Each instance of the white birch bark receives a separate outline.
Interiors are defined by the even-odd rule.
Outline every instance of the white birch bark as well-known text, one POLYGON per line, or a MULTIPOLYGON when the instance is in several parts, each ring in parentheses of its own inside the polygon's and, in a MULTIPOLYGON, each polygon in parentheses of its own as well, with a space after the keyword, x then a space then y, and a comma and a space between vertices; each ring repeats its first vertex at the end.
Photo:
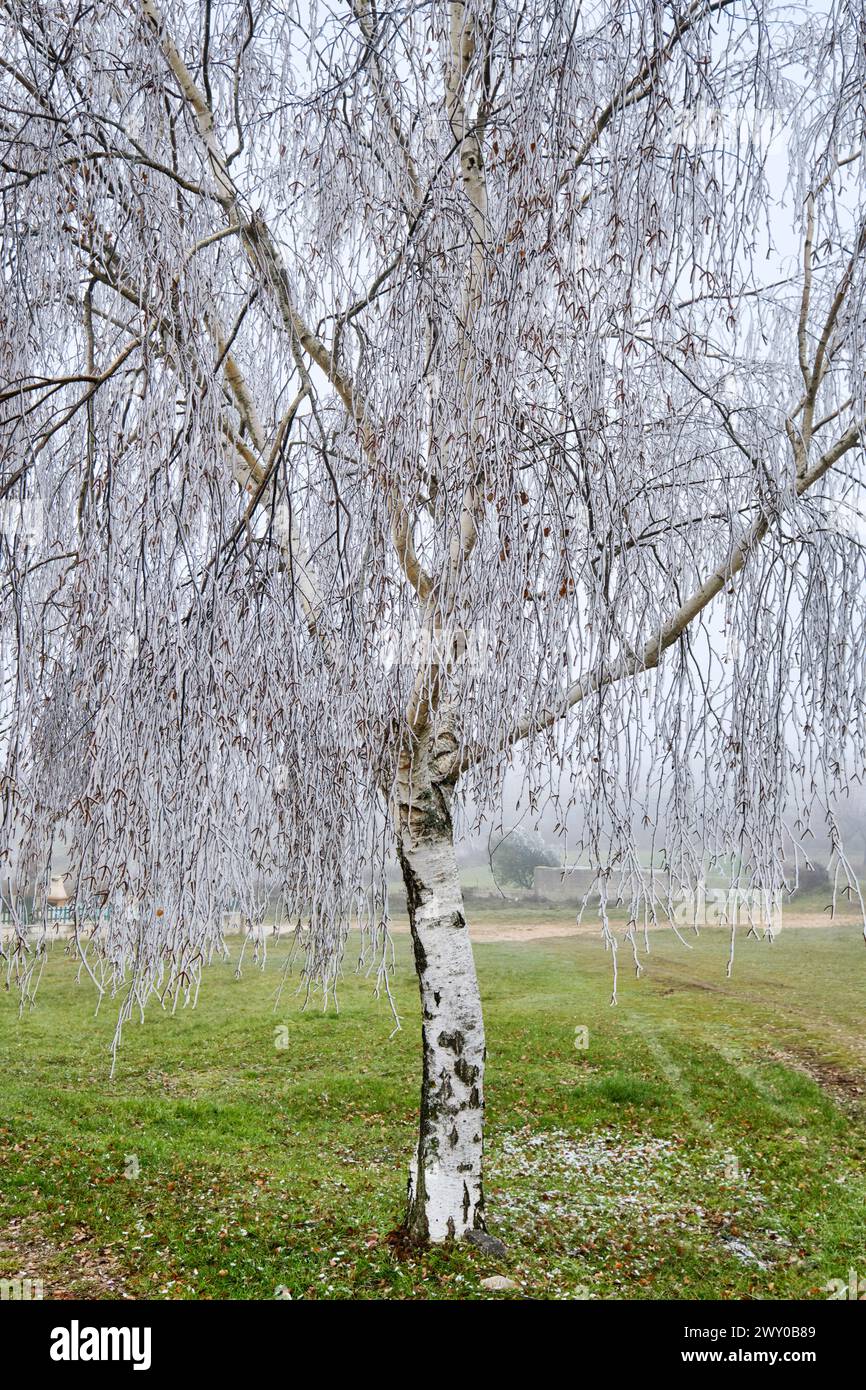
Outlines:
POLYGON ((485 1037, 479 989, 457 868, 447 787, 430 782, 424 787, 411 786, 409 795, 398 804, 398 850, 405 883, 422 1012, 423 1073, 418 1146, 410 1171, 406 1230, 419 1243, 458 1239, 473 1229, 484 1229, 482 1180, 485 1037))

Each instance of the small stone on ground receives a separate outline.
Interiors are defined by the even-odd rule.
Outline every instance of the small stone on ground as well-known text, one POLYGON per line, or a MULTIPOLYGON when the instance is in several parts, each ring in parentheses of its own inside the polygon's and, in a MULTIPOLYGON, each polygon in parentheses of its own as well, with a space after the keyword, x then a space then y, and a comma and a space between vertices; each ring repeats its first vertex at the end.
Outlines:
POLYGON ((507 1248, 501 1240, 483 1231, 477 1230, 470 1230, 464 1234, 464 1240, 487 1254, 497 1257, 503 1257, 507 1255, 507 1248))

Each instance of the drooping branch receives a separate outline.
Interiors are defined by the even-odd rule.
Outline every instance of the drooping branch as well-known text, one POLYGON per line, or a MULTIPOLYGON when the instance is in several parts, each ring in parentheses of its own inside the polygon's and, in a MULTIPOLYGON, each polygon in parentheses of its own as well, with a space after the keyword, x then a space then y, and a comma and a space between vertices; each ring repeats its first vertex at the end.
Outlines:
MULTIPOLYGON (((461 757, 459 770, 463 771, 488 752, 506 748, 554 725, 589 695, 618 682, 656 667, 662 654, 680 639, 690 625, 743 569, 752 554, 770 530, 773 518, 766 514, 755 519, 731 548, 726 557, 689 596, 657 633, 647 638, 639 652, 625 655, 612 664, 601 667, 575 681, 553 705, 538 714, 523 717, 488 748, 471 749, 461 757)), ((863 431, 861 426, 853 424, 796 484, 796 497, 802 497, 847 453, 862 443, 863 431)))
POLYGON ((475 0, 319 12, 309 27, 294 8, 142 2, 136 24, 111 0, 74 25, 59 8, 14 0, 2 10, 0 181, 6 320, 0 329, 3 645, 2 773, 17 796, 3 806, 5 838, 30 873, 63 827, 84 877, 162 906, 171 926, 117 907, 106 980, 172 990, 219 941, 219 913, 229 899, 258 921, 265 892, 279 891, 310 942, 309 975, 333 985, 348 921, 380 922, 389 828, 379 814, 396 777, 442 785, 459 819, 499 813, 506 745, 545 731, 516 755, 532 810, 549 803, 599 871, 619 866, 632 913, 653 912, 643 826, 678 884, 726 856, 756 882, 778 885, 816 794, 828 805, 862 750, 865 669, 854 634, 862 615, 863 361, 862 184, 832 150, 858 148, 863 55, 852 15, 837 3, 793 20, 772 0, 741 7, 693 0, 666 19, 642 6, 475 0), (771 157, 789 166, 795 211, 780 201, 771 157), (807 242, 794 279, 787 251, 790 231, 807 242))
MULTIPOLYGON (((264 287, 275 300, 287 332, 323 373, 336 390, 350 416, 361 429, 363 446, 373 462, 377 464, 375 428, 363 396, 326 346, 306 323, 295 305, 286 270, 271 232, 260 212, 247 213, 217 138, 213 114, 204 95, 197 86, 152 0, 141 0, 143 12, 159 42, 166 60, 193 114, 217 187, 219 199, 232 228, 238 227, 243 246, 264 287)), ((408 510, 392 486, 385 485, 385 492, 392 518, 392 532, 396 554, 406 576, 421 597, 425 597, 431 583, 415 556, 408 510)))

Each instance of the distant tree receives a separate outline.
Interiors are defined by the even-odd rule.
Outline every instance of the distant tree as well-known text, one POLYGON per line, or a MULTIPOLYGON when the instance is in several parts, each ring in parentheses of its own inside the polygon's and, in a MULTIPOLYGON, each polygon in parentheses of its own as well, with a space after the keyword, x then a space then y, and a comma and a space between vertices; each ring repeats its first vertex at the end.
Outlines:
POLYGON ((195 996, 231 901, 256 923, 273 888, 300 927, 307 980, 331 998, 352 921, 387 978, 386 865, 395 848, 404 874, 421 998, 424 1084, 406 1222, 413 1239, 439 1241, 481 1228, 485 1032, 454 847, 454 826, 498 810, 505 771, 518 761, 532 809, 551 801, 560 820, 579 802, 582 858, 596 866, 601 907, 621 896, 635 924, 667 914, 710 866, 738 863, 738 881, 773 891, 813 809, 866 763, 863 492, 866 47, 862 4, 839 0, 797 10, 771 0, 396 0, 391 4, 253 0, 107 0, 88 8, 55 0, 5 0, 0 17, 0 216, 2 223, 0 526, 0 883, 12 876, 8 974, 27 994, 40 972, 46 936, 22 921, 22 885, 47 882, 61 840, 77 875, 74 944, 97 989, 122 997, 119 1027, 156 992, 163 1005, 195 996), (112 903, 103 931, 83 928, 89 894, 112 903), (653 826, 655 876, 636 843, 653 826))
POLYGON ((810 895, 818 891, 829 890, 830 886, 830 876, 825 865, 813 859, 810 865, 803 863, 798 867, 797 886, 795 897, 810 895))
POLYGON ((533 887, 535 866, 559 867, 560 855, 547 844, 539 834, 518 826, 504 834, 492 852, 491 859, 496 879, 504 884, 528 888, 533 887))

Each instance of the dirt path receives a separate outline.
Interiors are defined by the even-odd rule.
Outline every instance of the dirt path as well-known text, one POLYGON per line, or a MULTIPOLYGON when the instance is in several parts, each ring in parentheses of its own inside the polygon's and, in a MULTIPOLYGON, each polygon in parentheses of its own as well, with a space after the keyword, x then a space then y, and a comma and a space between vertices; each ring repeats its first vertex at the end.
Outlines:
MULTIPOLYGON (((470 932, 473 941, 479 943, 514 942, 531 942, 547 939, 578 937, 600 937, 600 927, 596 921, 589 919, 578 925, 572 922, 538 920, 520 923, 501 923, 470 920, 470 932)), ((843 927, 856 931, 861 924, 859 918, 852 914, 838 914, 832 921, 827 914, 785 912, 781 930, 814 928, 843 927)), ((407 934, 409 929, 407 921, 395 921, 390 925, 394 934, 407 934)), ((728 926, 703 926, 700 933, 721 932, 728 936, 728 926)), ((671 932, 671 927, 666 922, 648 929, 652 932, 671 932)), ((612 929, 619 939, 623 936, 625 928, 623 923, 612 923, 612 929)), ((737 934, 743 934, 744 928, 740 927, 737 934)))

